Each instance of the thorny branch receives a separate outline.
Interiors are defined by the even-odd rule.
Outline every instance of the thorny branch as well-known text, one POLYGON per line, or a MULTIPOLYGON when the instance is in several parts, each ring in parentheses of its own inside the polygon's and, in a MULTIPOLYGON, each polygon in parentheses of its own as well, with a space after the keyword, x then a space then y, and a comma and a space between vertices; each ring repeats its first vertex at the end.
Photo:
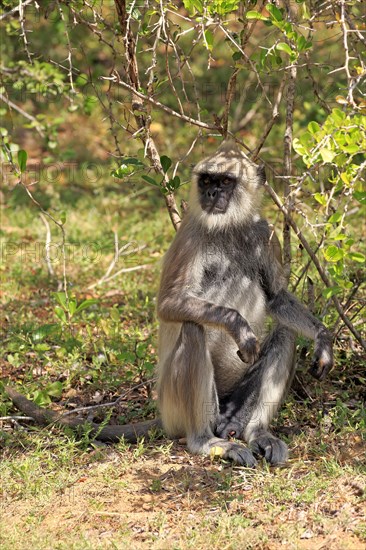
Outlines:
MULTIPOLYGON (((102 77, 103 80, 111 80, 126 89, 132 92, 134 96, 141 100, 145 101, 164 111, 170 115, 180 119, 183 121, 207 130, 215 131, 219 130, 218 129, 217 125, 209 124, 203 122, 197 119, 194 119, 186 115, 180 113, 156 100, 152 97, 142 93, 134 89, 134 87, 123 81, 123 80, 118 73, 114 72, 112 77, 102 77)), ((142 106, 141 110, 143 111, 144 107, 142 106)))
MULTIPOLYGON (((144 111, 144 108, 141 95, 139 91, 140 85, 136 55, 136 39, 129 24, 129 17, 127 13, 126 4, 124 0, 115 0, 116 8, 122 32, 126 61, 126 73, 129 84, 125 83, 128 88, 132 93, 132 107, 137 125, 140 130, 139 136, 145 146, 146 152, 156 172, 162 175, 164 184, 168 184, 168 179, 162 167, 158 150, 149 130, 149 122, 146 116, 140 113, 144 111)), ((166 193, 165 198, 166 204, 173 226, 177 229, 181 221, 173 193, 166 193)), ((152 97, 148 96, 150 101, 152 97)))
MULTIPOLYGON (((288 76, 288 80, 286 98, 286 126, 284 138, 284 164, 283 175, 285 176, 284 181, 284 197, 288 212, 291 213, 292 207, 291 189, 289 179, 292 174, 292 152, 293 130, 293 117, 295 106, 296 80, 297 74, 297 68, 294 63, 289 69, 288 76)), ((291 237, 290 228, 288 224, 288 221, 285 217, 284 221, 283 234, 283 250, 284 272, 288 282, 289 281, 291 270, 291 237)))

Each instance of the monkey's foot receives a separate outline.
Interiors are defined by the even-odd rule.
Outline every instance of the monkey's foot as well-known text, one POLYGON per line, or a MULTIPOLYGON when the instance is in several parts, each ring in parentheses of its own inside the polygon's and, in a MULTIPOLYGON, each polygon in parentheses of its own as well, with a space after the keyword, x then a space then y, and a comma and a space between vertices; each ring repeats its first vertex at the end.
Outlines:
POLYGON ((287 462, 288 458, 288 448, 286 444, 278 438, 274 436, 268 432, 264 432, 258 436, 250 442, 250 446, 255 456, 262 456, 272 465, 278 465, 287 462))
POLYGON ((221 440, 215 438, 214 442, 210 443, 210 456, 214 458, 217 456, 223 459, 228 459, 240 465, 253 468, 255 467, 257 462, 250 449, 240 444, 229 441, 221 440))
POLYGON ((224 439, 235 438, 240 439, 243 431, 242 423, 240 419, 236 419, 234 415, 229 417, 226 413, 222 413, 219 420, 218 424, 215 430, 215 434, 219 437, 224 439))

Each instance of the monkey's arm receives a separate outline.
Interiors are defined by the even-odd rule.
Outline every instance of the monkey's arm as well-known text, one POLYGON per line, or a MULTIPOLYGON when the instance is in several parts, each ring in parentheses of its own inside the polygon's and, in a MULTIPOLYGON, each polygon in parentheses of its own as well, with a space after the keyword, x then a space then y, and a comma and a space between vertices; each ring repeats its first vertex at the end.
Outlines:
POLYGON ((315 345, 313 363, 310 373, 319 380, 323 380, 333 365, 332 337, 331 334, 322 323, 311 314, 291 293, 284 289, 280 289, 268 303, 268 307, 271 315, 279 322, 283 325, 310 339, 314 340, 315 345))
POLYGON ((245 362, 252 363, 257 359, 259 351, 259 344, 255 335, 248 323, 240 314, 237 310, 217 305, 192 295, 187 292, 177 292, 176 290, 168 292, 163 286, 160 293, 158 303, 158 315, 161 320, 168 322, 193 322, 203 326, 208 325, 223 328, 233 337, 239 348, 238 355, 245 362))
POLYGON ((269 248, 270 253, 266 263, 261 272, 261 276, 262 286, 267 298, 267 305, 270 315, 281 324, 306 337, 313 340, 315 344, 313 362, 310 372, 316 379, 323 380, 333 365, 332 335, 322 323, 317 318, 313 316, 305 306, 298 301, 296 297, 286 290, 282 267, 274 255, 273 249, 269 248))

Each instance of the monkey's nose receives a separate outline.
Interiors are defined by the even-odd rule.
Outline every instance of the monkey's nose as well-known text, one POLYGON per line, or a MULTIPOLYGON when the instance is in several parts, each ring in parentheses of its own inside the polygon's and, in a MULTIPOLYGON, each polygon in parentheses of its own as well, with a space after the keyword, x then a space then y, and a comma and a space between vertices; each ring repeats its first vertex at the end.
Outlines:
POLYGON ((217 190, 212 190, 214 191, 207 190, 207 198, 213 200, 211 199, 215 199, 217 195, 217 190))

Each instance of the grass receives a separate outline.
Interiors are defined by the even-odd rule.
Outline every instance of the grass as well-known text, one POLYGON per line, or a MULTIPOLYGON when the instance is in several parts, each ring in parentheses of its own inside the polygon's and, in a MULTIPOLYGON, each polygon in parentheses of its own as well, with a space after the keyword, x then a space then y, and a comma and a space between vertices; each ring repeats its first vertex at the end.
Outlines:
MULTIPOLYGON (((54 427, 42 429, 29 422, 1 421, 1 547, 6 550, 137 548, 176 549, 317 549, 366 549, 365 437, 366 427, 364 359, 344 344, 337 347, 337 368, 323 385, 312 380, 307 376, 308 353, 300 353, 300 369, 292 391, 273 427, 290 445, 291 459, 285 468, 272 469, 261 463, 255 471, 190 455, 182 443, 158 439, 108 446, 93 441, 86 430, 77 434, 54 427)), ((56 216, 66 211, 67 270, 70 292, 79 304, 88 299, 97 301, 63 324, 57 315, 57 293, 61 270, 60 257, 53 263, 57 277, 49 278, 44 255, 45 229, 36 209, 19 189, 6 191, 7 208, 3 208, 2 243, 3 262, 1 267, 3 352, 1 361, 2 379, 16 385, 39 404, 61 410, 108 402, 124 396, 115 408, 94 410, 94 420, 123 423, 138 418, 149 418, 155 415, 152 379, 156 358, 156 335, 155 300, 161 258, 173 234, 163 202, 155 190, 128 189, 110 182, 107 170, 100 179, 67 186, 63 174, 55 182, 41 181, 37 197, 52 205, 56 216), (148 264, 150 268, 124 273, 109 282, 87 289, 104 275, 113 257, 115 232, 119 238, 119 244, 144 247, 138 252, 121 258, 115 269, 148 264)), ((0 417, 18 413, 5 394, 0 392, 0 417)), ((60 236, 52 226, 52 244, 59 245, 60 236)))

